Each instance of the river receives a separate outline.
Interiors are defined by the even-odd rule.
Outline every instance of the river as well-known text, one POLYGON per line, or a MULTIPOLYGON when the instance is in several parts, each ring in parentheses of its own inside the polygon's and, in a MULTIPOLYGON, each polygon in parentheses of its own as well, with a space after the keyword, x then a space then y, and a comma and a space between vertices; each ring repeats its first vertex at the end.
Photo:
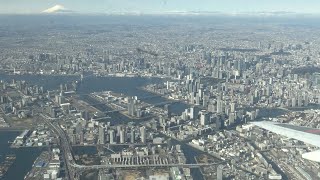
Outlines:
MULTIPOLYGON (((129 96, 138 96, 138 98, 148 97, 155 94, 142 90, 141 87, 151 83, 155 83, 164 82, 164 79, 156 78, 130 77, 103 77, 87 76, 79 85, 77 90, 78 94, 82 94, 82 99, 94 104, 97 103, 95 100, 85 95, 93 92, 102 91, 112 91, 125 94, 129 96)), ((27 172, 31 169, 32 164, 36 157, 40 154, 41 150, 36 148, 32 148, 10 149, 7 142, 12 140, 17 136, 19 132, 10 132, 0 131, 0 162, 4 156, 11 153, 15 153, 17 157, 15 164, 9 170, 4 179, 9 180, 14 179, 22 179, 27 172)), ((68 84, 73 81, 79 80, 79 76, 65 76, 33 75, 10 75, 0 74, 0 80, 12 81, 12 79, 19 80, 24 80, 30 84, 41 86, 43 86, 45 90, 51 90, 58 89, 60 84, 68 84)), ((139 123, 140 121, 130 119, 120 113, 117 112, 109 114, 111 118, 104 121, 110 121, 113 125, 131 122, 139 123)), ((200 151, 174 140, 174 144, 179 143, 186 154, 187 162, 190 163, 194 163, 194 157, 202 153, 200 151)), ((181 103, 175 103, 171 110, 173 113, 180 114, 188 105, 181 103)), ((154 104, 167 101, 165 98, 159 97, 145 99, 144 101, 151 104, 154 104)), ((260 114, 261 117, 272 117, 284 113, 281 111, 276 113, 268 111, 262 110, 260 114)), ((199 169, 192 169, 191 173, 194 179, 203 179, 199 169)), ((98 109, 105 111, 111 109, 104 105, 97 105, 98 109)), ((78 152, 92 152, 92 149, 82 149, 78 151, 74 148, 78 152)))
MULTIPOLYGON (((98 91, 112 91, 125 94, 129 96, 138 96, 138 98, 148 97, 153 95, 155 95, 140 88, 147 84, 161 82, 164 80, 157 78, 149 78, 135 77, 131 78, 127 77, 101 77, 89 76, 82 81, 77 90, 79 94, 86 94, 98 91)), ((0 135, 1 146, 0 157, 4 156, 9 153, 14 153, 17 157, 15 164, 9 170, 5 178, 7 180, 18 179, 16 180, 22 179, 31 168, 33 162, 42 150, 35 148, 30 148, 10 149, 9 147, 8 140, 12 141, 20 132, 8 132, 2 131, 0 135)), ((58 89, 60 84, 65 84, 80 79, 76 76, 59 76, 37 75, 8 75, 2 74, 0 76, 0 80, 10 81, 14 80, 24 80, 30 84, 34 85, 43 86, 45 90, 51 90, 58 89)), ((132 121, 138 121, 129 119, 129 118, 118 113, 111 113, 111 119, 105 121, 112 121, 111 124, 117 124, 126 123, 132 121)), ((186 154, 187 162, 194 162, 194 157, 200 153, 187 146, 182 147, 186 154)), ((180 103, 175 103, 175 105, 172 109, 172 112, 178 114, 188 107, 186 104, 180 103)), ((167 101, 165 98, 159 97, 152 98, 146 99, 144 101, 151 104, 154 104, 167 101)), ((195 179, 199 179, 201 175, 199 170, 193 169, 191 172, 195 179)), ((107 111, 108 107, 104 105, 99 105, 99 109, 107 111)), ((94 103, 94 101, 84 95, 83 98, 90 102, 94 103)), ((88 149, 88 151, 92 151, 92 149, 88 149)), ((83 148, 81 152, 85 151, 83 148)))

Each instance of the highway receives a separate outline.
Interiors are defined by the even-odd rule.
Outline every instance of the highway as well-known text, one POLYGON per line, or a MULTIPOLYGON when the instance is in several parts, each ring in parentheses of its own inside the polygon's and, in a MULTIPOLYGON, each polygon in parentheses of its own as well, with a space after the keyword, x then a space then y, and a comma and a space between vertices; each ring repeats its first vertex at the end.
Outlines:
POLYGON ((102 169, 119 168, 137 168, 142 167, 140 168, 158 167, 181 167, 194 168, 198 168, 204 166, 209 166, 216 165, 224 163, 223 161, 218 163, 199 164, 150 164, 132 165, 126 165, 116 164, 98 165, 92 165, 88 166, 84 165, 73 164, 71 165, 75 168, 82 169, 102 169))
POLYGON ((76 164, 72 153, 72 148, 68 138, 65 133, 63 129, 60 127, 58 123, 51 122, 52 120, 56 120, 58 118, 50 118, 44 114, 40 114, 40 115, 48 126, 50 126, 60 141, 60 145, 62 149, 66 165, 66 173, 69 179, 75 179, 73 171, 74 172, 77 170, 99 169, 121 168, 137 168, 142 167, 140 168, 161 167, 179 167, 198 168, 204 166, 209 166, 216 165, 220 164, 225 162, 223 162, 202 164, 141 164, 137 165, 121 164, 117 164, 95 165, 82 165, 76 164))
POLYGON ((68 139, 64 132, 60 127, 58 124, 55 124, 51 122, 52 118, 48 118, 46 115, 40 114, 40 115, 48 126, 52 127, 51 128, 59 139, 60 141, 60 145, 62 149, 65 161, 66 171, 66 175, 70 180, 74 179, 73 175, 71 175, 73 171, 72 172, 72 167, 74 167, 75 163, 72 153, 72 150, 68 139))

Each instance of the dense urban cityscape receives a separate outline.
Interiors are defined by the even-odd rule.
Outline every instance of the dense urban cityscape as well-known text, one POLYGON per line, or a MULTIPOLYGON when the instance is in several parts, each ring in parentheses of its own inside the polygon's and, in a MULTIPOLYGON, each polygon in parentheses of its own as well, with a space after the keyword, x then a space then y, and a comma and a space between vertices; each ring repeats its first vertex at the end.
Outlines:
MULTIPOLYGON (((320 50, 320 39, 319 24, 304 20, 285 17, 268 17, 176 16, 87 16, 75 15, 11 16, 1 15, 0 20, 0 80, 0 102, 1 106, 0 129, 1 146, 9 146, 0 151, 0 179, 89 179, 104 180, 121 179, 125 180, 146 179, 150 180, 247 179, 320 179, 320 163, 303 158, 304 154, 316 151, 318 147, 274 133, 254 125, 255 121, 268 121, 311 128, 320 128, 320 50), (11 134, 9 140, 5 134, 11 134)), ((311 133, 320 135, 318 130, 311 133)))

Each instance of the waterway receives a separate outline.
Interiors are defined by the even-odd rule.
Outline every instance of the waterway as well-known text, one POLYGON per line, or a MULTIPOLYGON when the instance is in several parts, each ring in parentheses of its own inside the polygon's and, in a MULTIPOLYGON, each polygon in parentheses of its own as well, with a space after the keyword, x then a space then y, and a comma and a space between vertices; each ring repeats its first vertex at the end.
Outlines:
MULTIPOLYGON (((117 93, 122 93, 128 96, 136 96, 139 98, 143 98, 148 97, 156 95, 155 94, 143 90, 140 88, 148 84, 155 83, 164 82, 164 79, 158 78, 131 77, 107 77, 85 76, 84 80, 79 85, 77 91, 78 94, 88 94, 93 92, 106 91, 113 91, 117 93)), ((67 76, 57 75, 53 76, 47 75, 32 75, 28 74, 24 75, 14 75, 0 74, 0 80, 11 82, 13 79, 18 80, 24 80, 29 84, 34 85, 43 86, 45 90, 55 90, 59 88, 60 84, 69 84, 73 81, 79 80, 81 78, 78 76, 67 76)), ((172 107, 172 111, 177 114, 181 113, 184 109, 188 107, 185 103, 176 103, 172 107)), ((162 97, 156 97, 152 98, 143 99, 146 103, 155 104, 168 101, 168 100, 162 97)))
MULTIPOLYGON (((113 91, 117 93, 122 93, 129 96, 137 96, 141 98, 155 95, 140 88, 147 84, 163 82, 165 80, 158 78, 149 78, 135 77, 131 78, 127 77, 103 77, 87 76, 79 85, 77 90, 78 94, 82 94, 82 98, 90 103, 98 103, 94 100, 85 95, 97 91, 113 91)), ((15 153, 17 157, 15 164, 9 169, 8 173, 5 177, 6 180, 17 179, 23 179, 24 175, 30 170, 33 162, 41 151, 41 150, 32 148, 24 149, 25 148, 17 149, 10 149, 9 147, 8 140, 12 141, 18 134, 18 132, 8 132, 0 131, 0 162, 2 157, 9 153, 15 153)), ((58 89, 60 84, 66 84, 79 79, 77 76, 59 76, 37 75, 8 75, 0 74, 0 80, 12 81, 12 79, 19 80, 24 80, 30 84, 41 86, 43 86, 45 90, 51 90, 58 89)), ((186 155, 187 161, 189 163, 195 163, 194 157, 202 153, 202 152, 180 142, 173 140, 174 144, 180 144, 186 155)), ((140 121, 130 119, 122 114, 116 112, 108 115, 112 117, 104 121, 110 121, 113 125, 131 122, 139 123, 140 121)), ((175 103, 171 110, 173 113, 180 114, 188 105, 181 103, 175 103)), ((151 104, 154 104, 167 101, 165 98, 159 97, 145 99, 144 101, 151 104)), ((194 179, 203 179, 199 169, 192 169, 191 173, 194 179)), ((92 153, 93 149, 80 148, 75 152, 84 153, 92 153)), ((111 109, 104 105, 97 105, 97 108, 103 111, 107 111, 111 109)), ((269 112, 261 113, 262 116, 269 116, 273 114, 269 112)))
POLYGON ((40 155, 41 149, 35 148, 26 148, 14 149, 10 148, 10 143, 9 145, 8 141, 13 141, 17 135, 18 135, 22 132, 14 131, 0 131, 0 162, 3 162, 6 155, 14 154, 16 155, 16 159, 12 166, 11 166, 6 174, 3 178, 3 180, 22 180, 27 173, 27 172, 31 170, 34 160, 40 155))
MULTIPOLYGON (((136 77, 132 78, 126 77, 101 77, 89 76, 80 83, 76 93, 82 94, 82 98, 90 103, 97 103, 97 102, 85 95, 97 91, 112 91, 125 94, 129 96, 137 96, 141 98, 153 96, 155 95, 140 88, 147 84, 161 82, 164 80, 157 78, 146 78, 136 77)), ((0 141, 2 142, 0 150, 0 158, 9 153, 14 153, 17 157, 15 164, 9 170, 5 178, 6 180, 17 179, 23 179, 26 173, 31 169, 33 162, 40 153, 41 149, 31 148, 9 149, 10 144, 6 143, 10 140, 11 142, 20 132, 8 132, 2 131, 0 135, 0 141)), ((66 84, 79 79, 77 76, 59 76, 37 75, 10 75, 0 74, 0 80, 8 81, 17 80, 24 80, 29 84, 43 86, 45 90, 51 90, 58 89, 61 84, 66 84)), ((140 123, 140 121, 130 119, 122 114, 116 112, 108 115, 112 118, 104 121, 109 121, 113 124, 122 124, 130 122, 140 123)), ((174 107, 172 107, 172 112, 178 114, 188 107, 186 104, 176 102, 174 107)), ((143 100, 148 103, 153 104, 168 101, 164 98, 160 97, 154 97, 143 100)), ((74 148, 76 152, 80 154, 85 153, 94 153, 92 148, 74 148)), ((104 111, 110 110, 111 109, 104 105, 97 105, 97 108, 104 111)), ((191 161, 196 154, 192 154, 187 156, 188 161, 191 161)), ((200 171, 195 173, 192 169, 192 174, 199 179, 200 171)))

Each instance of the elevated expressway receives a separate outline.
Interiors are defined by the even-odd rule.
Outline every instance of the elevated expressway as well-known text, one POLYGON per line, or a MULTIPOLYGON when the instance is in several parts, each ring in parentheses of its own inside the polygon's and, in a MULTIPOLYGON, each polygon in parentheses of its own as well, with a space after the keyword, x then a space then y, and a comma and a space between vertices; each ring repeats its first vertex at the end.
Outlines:
MULTIPOLYGON (((204 166, 209 166, 216 165, 224 163, 224 161, 216 163, 212 163, 192 164, 160 164, 141 164, 137 165, 123 164, 117 164, 95 165, 80 165, 75 162, 72 152, 72 148, 69 142, 69 140, 64 130, 60 127, 58 123, 54 122, 52 122, 53 118, 49 118, 49 117, 43 114, 40 114, 40 115, 48 126, 50 126, 60 141, 60 145, 63 151, 64 159, 65 157, 67 171, 71 171, 68 173, 72 174, 72 172, 81 171, 81 170, 100 169, 121 168, 139 168, 160 167, 181 167, 194 168, 198 168, 204 166)), ((73 175, 69 175, 69 179, 73 179, 73 175)))

